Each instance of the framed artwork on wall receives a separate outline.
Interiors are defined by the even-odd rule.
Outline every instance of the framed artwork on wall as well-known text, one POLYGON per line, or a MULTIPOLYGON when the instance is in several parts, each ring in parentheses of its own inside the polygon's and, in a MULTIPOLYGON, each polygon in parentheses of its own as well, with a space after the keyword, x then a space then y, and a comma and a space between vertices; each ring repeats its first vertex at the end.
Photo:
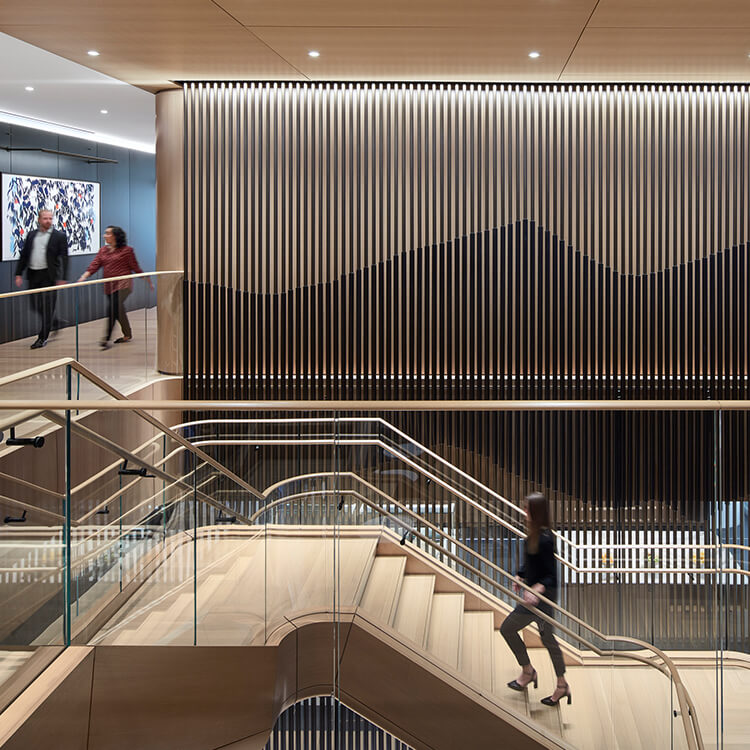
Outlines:
POLYGON ((37 213, 44 208, 54 212, 53 226, 67 235, 70 255, 94 253, 100 248, 100 184, 96 182, 41 177, 4 173, 0 181, 2 193, 2 260, 17 260, 26 235, 37 226, 37 213))

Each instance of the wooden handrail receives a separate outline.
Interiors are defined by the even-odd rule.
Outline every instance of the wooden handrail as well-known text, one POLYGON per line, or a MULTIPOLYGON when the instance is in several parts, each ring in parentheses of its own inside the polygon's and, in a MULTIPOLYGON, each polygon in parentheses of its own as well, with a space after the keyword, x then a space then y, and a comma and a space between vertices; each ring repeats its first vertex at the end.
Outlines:
MULTIPOLYGON (((509 580, 517 582, 520 587, 532 593, 540 600, 549 605, 555 610, 599 639, 611 643, 626 643, 651 652, 661 660, 664 666, 663 670, 649 659, 637 654, 622 652, 619 656, 629 658, 659 669, 674 682, 687 742, 690 750, 703 750, 704 746, 694 705, 682 682, 678 669, 669 656, 655 645, 627 636, 607 635, 563 609, 555 602, 538 593, 522 582, 518 581, 506 571, 454 538, 449 536, 425 519, 353 473, 347 472, 342 475, 354 477, 383 497, 389 502, 439 535, 450 540, 450 544, 461 548, 483 564, 493 569, 509 580)), ((537 617, 549 623, 600 656, 605 655, 604 651, 570 628, 525 601, 522 597, 467 562, 411 526, 408 532, 430 546, 437 548, 439 552, 518 603, 533 611, 537 617)), ((351 491, 366 505, 399 526, 404 526, 404 521, 356 491, 351 491)), ((273 504, 304 498, 307 493, 300 493, 280 499, 273 504)), ((336 495, 336 490, 325 490, 325 494, 336 495)))
MULTIPOLYGON (((251 438, 227 440, 198 440, 197 444, 202 445, 291 444, 372 445, 382 447, 430 479, 486 517, 520 537, 525 538, 525 532, 441 480, 395 449, 376 438, 366 440, 339 438, 324 439, 313 438, 309 440, 284 438, 277 440, 268 440, 251 438)), ((603 568, 579 567, 556 552, 555 558, 570 570, 579 574, 590 573, 625 573, 640 574, 653 573, 698 574, 717 572, 724 573, 735 573, 750 577, 750 571, 732 568, 630 568, 611 566, 603 568)), ((715 550, 716 544, 680 544, 587 545, 573 542, 558 532, 553 530, 553 534, 567 545, 579 551, 619 548, 628 549, 672 549, 676 550, 699 549, 715 550)), ((348 472, 318 472, 305 475, 305 477, 328 476, 343 476, 348 472)), ((277 487, 287 483, 290 479, 284 479, 265 489, 262 494, 266 497, 277 487)), ((750 546, 731 544, 721 544, 722 548, 730 547, 750 552, 750 546)))
MULTIPOLYGON (((469 475, 408 435, 380 417, 369 418, 345 417, 338 420, 333 417, 307 418, 222 419, 214 421, 198 420, 173 425, 172 429, 177 430, 200 425, 235 424, 334 424, 339 421, 347 424, 367 422, 380 424, 399 435, 421 451, 428 454, 449 470, 458 474, 525 518, 526 514, 522 508, 469 475)), ((250 438, 230 440, 217 437, 205 440, 193 438, 193 444, 209 445, 214 444, 306 444, 310 443, 335 445, 362 444, 362 439, 336 435, 329 438, 312 437, 250 438)), ((559 532, 552 530, 553 534, 565 545, 578 551, 584 551, 621 549, 714 550, 717 544, 676 544, 668 543, 616 544, 612 543, 584 544, 575 542, 559 532)), ((491 511, 465 497, 463 493, 457 494, 452 487, 437 479, 432 472, 428 474, 412 459, 404 454, 396 447, 384 443, 378 438, 371 438, 367 444, 379 446, 397 456, 432 480, 437 481, 451 493, 465 500, 482 513, 514 532, 525 538, 525 533, 508 524, 491 511)), ((581 572, 644 572, 641 568, 631 570, 609 566, 605 568, 592 568, 578 569, 581 572)), ((646 572, 715 572, 711 569, 687 569, 680 571, 670 568, 664 570, 649 568, 646 572)), ((731 548, 750 552, 750 546, 727 543, 721 543, 722 549, 731 548)), ((559 555, 555 555, 561 563, 572 569, 576 568, 559 555)), ((722 572, 739 572, 750 576, 750 572, 722 568, 722 572)), ((274 486, 263 491, 266 498, 274 486)))
POLYGON ((184 275, 183 271, 155 271, 111 277, 72 282, 66 282, 62 284, 39 288, 21 290, 10 292, 0 294, 0 300, 9 298, 26 296, 36 294, 65 289, 99 285, 110 282, 130 279, 145 278, 156 276, 177 275, 184 275))
MULTIPOLYGON (((154 410, 226 412, 391 412, 400 411, 492 412, 625 411, 696 411, 707 412, 730 411, 750 411, 750 400, 652 400, 602 400, 598 401, 564 400, 549 401, 507 400, 466 401, 424 400, 373 401, 303 400, 296 401, 202 400, 148 400, 126 401, 111 401, 84 399, 72 401, 57 399, 19 399, 15 400, 0 400, 0 411, 21 409, 54 410, 70 409, 73 404, 79 410, 122 411, 144 409, 154 410)), ((83 374, 91 372, 72 359, 75 369, 83 374)), ((3 380, 12 382, 12 377, 3 380)))

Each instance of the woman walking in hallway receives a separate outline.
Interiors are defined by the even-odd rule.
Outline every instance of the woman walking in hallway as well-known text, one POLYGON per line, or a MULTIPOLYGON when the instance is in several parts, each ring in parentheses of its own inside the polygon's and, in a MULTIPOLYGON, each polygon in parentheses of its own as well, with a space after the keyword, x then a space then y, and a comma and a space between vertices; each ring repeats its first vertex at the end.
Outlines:
MULTIPOLYGON (((548 500, 539 493, 533 493, 526 497, 526 516, 527 537, 525 543, 524 562, 516 577, 533 590, 523 589, 523 601, 549 616, 553 617, 553 610, 550 604, 540 601, 536 594, 542 595, 547 599, 555 601, 557 597, 557 568, 555 553, 554 537, 550 529, 548 500)), ((528 609, 524 604, 519 603, 513 611, 502 623, 501 632, 522 669, 518 678, 507 684, 512 689, 524 692, 532 681, 537 688, 537 674, 530 661, 526 647, 520 635, 522 629, 533 622, 537 622, 542 642, 549 652, 557 679, 557 686, 552 695, 542 699, 541 703, 554 707, 565 696, 571 704, 571 692, 565 677, 565 666, 562 653, 553 632, 553 626, 528 609)), ((517 594, 521 589, 516 583, 515 587, 517 594)))
MULTIPOLYGON (((84 281, 92 275, 101 267, 103 271, 103 279, 143 272, 135 257, 133 248, 127 245, 127 239, 124 230, 117 226, 108 226, 104 233, 105 246, 101 248, 79 280, 84 281)), ((132 338, 132 332, 124 306, 125 300, 132 291, 132 278, 104 283, 104 292, 108 300, 108 322, 105 336, 101 343, 102 348, 109 349, 113 345, 110 341, 115 321, 120 323, 122 334, 114 343, 128 343, 132 338)), ((153 291, 153 286, 149 278, 149 284, 153 291)))

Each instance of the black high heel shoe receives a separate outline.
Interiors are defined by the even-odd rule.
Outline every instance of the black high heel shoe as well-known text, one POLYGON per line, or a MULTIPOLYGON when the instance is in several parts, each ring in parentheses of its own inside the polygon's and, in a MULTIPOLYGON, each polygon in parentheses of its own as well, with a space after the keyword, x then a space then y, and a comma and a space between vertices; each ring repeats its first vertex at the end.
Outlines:
POLYGON ((572 701, 572 696, 569 685, 566 685, 564 693, 556 700, 555 700, 550 696, 541 699, 541 703, 547 706, 553 707, 558 705, 563 698, 567 697, 567 704, 570 705, 572 701))
POLYGON ((531 678, 527 684, 523 685, 519 684, 517 680, 513 680, 507 684, 508 687, 516 691, 525 691, 528 689, 529 685, 533 683, 535 690, 538 686, 538 678, 536 670, 532 671, 531 678))

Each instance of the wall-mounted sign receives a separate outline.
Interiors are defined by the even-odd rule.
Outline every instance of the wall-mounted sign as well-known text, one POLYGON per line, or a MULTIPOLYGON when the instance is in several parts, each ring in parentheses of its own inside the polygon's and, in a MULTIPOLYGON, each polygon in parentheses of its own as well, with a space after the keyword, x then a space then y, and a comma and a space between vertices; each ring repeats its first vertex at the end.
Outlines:
POLYGON ((67 235, 70 254, 84 254, 97 252, 101 245, 100 232, 100 183, 83 181, 10 174, 3 174, 1 179, 2 201, 2 260, 17 260, 27 234, 37 226, 37 213, 43 209, 53 210, 55 227, 67 235))

